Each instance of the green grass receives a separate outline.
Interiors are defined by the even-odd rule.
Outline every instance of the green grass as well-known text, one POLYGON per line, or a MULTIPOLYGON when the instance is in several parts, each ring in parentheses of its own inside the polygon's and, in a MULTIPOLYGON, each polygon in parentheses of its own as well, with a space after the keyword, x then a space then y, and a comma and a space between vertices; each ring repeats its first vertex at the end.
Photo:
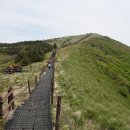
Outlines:
POLYGON ((14 56, 12 56, 0 53, 0 72, 2 72, 2 69, 5 67, 3 66, 7 66, 13 63, 14 56))
POLYGON ((13 57, 5 54, 0 53, 0 64, 3 64, 7 63, 13 59, 13 57))
MULTIPOLYGON (((89 40, 79 44, 70 46, 65 48, 58 51, 57 56, 56 72, 57 72, 56 76, 56 80, 58 84, 56 87, 56 93, 62 94, 62 104, 63 108, 66 113, 71 124, 74 129, 87 130, 130 130, 130 92, 129 94, 130 88, 130 48, 118 42, 106 37, 101 37, 99 38, 92 38, 89 40)), ((62 116, 61 121, 61 128, 64 130, 68 130, 64 119, 62 116)))

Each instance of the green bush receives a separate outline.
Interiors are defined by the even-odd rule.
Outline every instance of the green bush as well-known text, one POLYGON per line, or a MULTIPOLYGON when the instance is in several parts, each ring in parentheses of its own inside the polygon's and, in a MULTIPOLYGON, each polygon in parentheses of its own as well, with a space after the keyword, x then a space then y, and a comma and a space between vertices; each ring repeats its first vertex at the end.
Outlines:
POLYGON ((121 86, 119 90, 119 93, 124 97, 128 97, 129 95, 129 91, 125 86, 121 86))
POLYGON ((97 113, 93 110, 91 109, 87 109, 83 114, 84 118, 89 118, 87 119, 93 120, 97 117, 97 113))

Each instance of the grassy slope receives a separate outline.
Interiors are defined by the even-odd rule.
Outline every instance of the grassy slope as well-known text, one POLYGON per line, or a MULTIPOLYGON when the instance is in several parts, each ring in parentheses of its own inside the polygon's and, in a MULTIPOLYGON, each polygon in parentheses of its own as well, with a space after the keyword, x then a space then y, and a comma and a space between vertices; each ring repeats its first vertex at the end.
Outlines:
POLYGON ((51 40, 47 40, 45 41, 52 45, 55 43, 56 43, 58 47, 62 47, 60 46, 71 44, 85 37, 86 36, 84 33, 84 35, 70 36, 58 38, 50 39, 51 40))
MULTIPOLYGON (((63 99, 63 107, 67 114, 69 119, 73 125, 74 129, 87 130, 130 130, 130 96, 128 91, 130 88, 130 48, 116 41, 110 39, 106 37, 98 38, 93 38, 88 41, 85 41, 82 43, 64 48, 58 51, 57 56, 57 63, 56 69, 57 73, 56 77, 58 85, 56 83, 56 92, 61 94, 63 96, 62 101, 63 99)), ((64 119, 62 118, 63 123, 61 127, 64 129, 68 129, 64 122, 64 119)))

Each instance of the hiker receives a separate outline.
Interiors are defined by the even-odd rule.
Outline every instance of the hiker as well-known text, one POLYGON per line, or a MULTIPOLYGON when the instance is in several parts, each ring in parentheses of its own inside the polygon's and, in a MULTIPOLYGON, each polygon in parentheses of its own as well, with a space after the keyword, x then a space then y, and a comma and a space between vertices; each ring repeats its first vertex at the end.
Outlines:
POLYGON ((49 62, 48 66, 49 70, 51 68, 51 64, 49 62))

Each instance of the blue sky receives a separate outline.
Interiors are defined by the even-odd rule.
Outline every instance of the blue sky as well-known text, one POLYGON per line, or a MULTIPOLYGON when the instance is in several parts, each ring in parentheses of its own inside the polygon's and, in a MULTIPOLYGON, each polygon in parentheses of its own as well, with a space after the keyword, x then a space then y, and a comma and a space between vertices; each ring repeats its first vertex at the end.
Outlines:
POLYGON ((71 35, 83 34, 92 32, 97 33, 111 37, 126 44, 130 46, 130 7, 129 9, 130 1, 128 0, 45 0, 0 0, 0 42, 14 42, 28 40, 46 39, 51 38, 64 36, 71 35))

